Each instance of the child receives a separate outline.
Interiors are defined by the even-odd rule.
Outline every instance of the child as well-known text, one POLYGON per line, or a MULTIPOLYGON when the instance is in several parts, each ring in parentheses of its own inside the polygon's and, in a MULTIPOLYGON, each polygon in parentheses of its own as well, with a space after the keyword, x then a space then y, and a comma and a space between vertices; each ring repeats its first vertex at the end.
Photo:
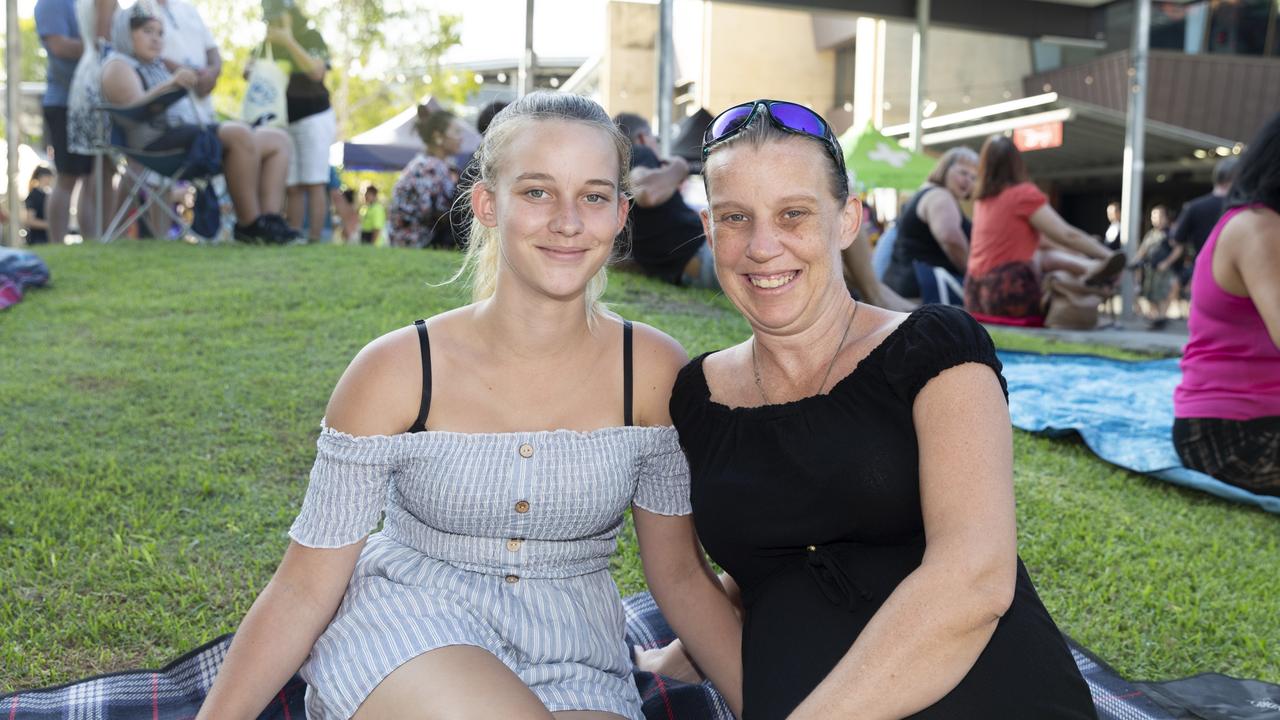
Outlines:
POLYGON ((1151 211, 1152 227, 1144 237, 1134 260, 1142 268, 1142 295, 1149 304, 1153 314, 1148 317, 1150 329, 1162 329, 1168 321, 1166 317, 1169 306, 1180 292, 1180 282, 1175 269, 1183 253, 1183 246, 1175 241, 1169 232, 1170 222, 1168 210, 1164 205, 1155 205, 1151 211))
POLYGON ((385 206, 378 201, 378 189, 370 184, 365 190, 364 203, 360 210, 360 237, 363 244, 378 245, 382 231, 386 223, 386 213, 385 206))
POLYGON ((45 211, 46 203, 53 178, 53 172, 47 166, 38 166, 34 172, 29 183, 29 191, 24 203, 23 225, 26 229, 26 241, 28 245, 48 244, 49 240, 48 233, 48 224, 45 211))

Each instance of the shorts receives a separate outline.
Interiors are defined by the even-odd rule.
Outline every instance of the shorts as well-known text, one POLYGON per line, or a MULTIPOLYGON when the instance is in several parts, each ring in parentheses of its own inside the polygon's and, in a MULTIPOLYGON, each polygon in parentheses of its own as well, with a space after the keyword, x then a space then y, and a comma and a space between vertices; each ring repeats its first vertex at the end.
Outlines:
POLYGON ((981 277, 966 277, 964 291, 964 307, 968 312, 991 316, 1014 318, 1039 317, 1044 315, 1042 308, 1042 290, 1038 276, 1030 263, 1012 262, 1000 266, 981 277))
POLYGON ((84 176, 92 173, 93 157, 69 152, 67 127, 68 117, 68 107, 46 106, 43 108, 45 143, 51 149, 55 168, 59 175, 84 176))
POLYGON ((1280 415, 1243 420, 1234 420, 1214 418, 1175 418, 1172 431, 1173 442, 1180 459, 1186 467, 1202 472, 1229 484, 1258 494, 1280 496, 1280 415))
POLYGON ((329 150, 336 138, 336 115, 330 107, 324 111, 289 124, 287 130, 293 142, 293 152, 291 156, 287 183, 289 187, 301 185, 327 185, 330 180, 329 150))

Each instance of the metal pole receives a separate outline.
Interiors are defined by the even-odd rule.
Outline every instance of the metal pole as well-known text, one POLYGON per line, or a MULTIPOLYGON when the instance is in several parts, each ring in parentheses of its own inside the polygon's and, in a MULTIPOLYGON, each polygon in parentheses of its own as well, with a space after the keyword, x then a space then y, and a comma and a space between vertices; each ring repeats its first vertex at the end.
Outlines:
POLYGON ((17 15, 17 0, 6 0, 6 126, 7 158, 6 181, 8 213, 7 235, 8 245, 12 247, 20 247, 24 244, 19 232, 22 205, 19 201, 18 166, 18 149, 20 140, 19 111, 21 78, 20 73, 21 44, 17 15))
POLYGON ((911 148, 918 152, 923 149, 922 136, 922 119, 923 87, 927 65, 927 33, 930 17, 930 0, 916 0, 916 28, 913 34, 912 45, 912 67, 910 107, 911 139, 911 148))
POLYGON ((661 156, 665 158, 670 156, 672 150, 673 138, 672 110, 674 101, 674 54, 673 31, 673 0, 660 0, 659 9, 659 25, 657 41, 658 59, 658 86, 656 94, 658 133, 661 156))
POLYGON ((533 48, 533 36, 535 0, 526 0, 525 35, 525 43, 524 50, 521 56, 517 76, 517 94, 521 97, 533 91, 535 87, 536 59, 533 48))
MULTIPOLYGON (((1135 0, 1135 18, 1131 57, 1130 79, 1123 168, 1121 208, 1122 243, 1130 261, 1135 257, 1140 241, 1142 222, 1146 92, 1151 0, 1135 0)), ((1132 274, 1123 273, 1121 287, 1122 299, 1121 318, 1127 324, 1135 319, 1136 288, 1132 274)))

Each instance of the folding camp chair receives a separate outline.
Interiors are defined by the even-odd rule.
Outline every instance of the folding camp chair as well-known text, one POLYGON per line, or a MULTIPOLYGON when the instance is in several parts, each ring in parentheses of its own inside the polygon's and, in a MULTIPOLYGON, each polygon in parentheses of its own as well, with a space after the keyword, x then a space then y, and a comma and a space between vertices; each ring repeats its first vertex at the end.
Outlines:
MULTIPOLYGON (((202 237, 192 231, 191 223, 176 211, 167 199, 180 182, 190 182, 199 187, 205 187, 213 176, 194 176, 190 173, 192 158, 188 148, 180 148, 152 151, 129 147, 125 141, 125 128, 145 123, 164 113, 167 108, 187 96, 189 91, 182 88, 175 88, 146 102, 128 106, 100 105, 99 109, 108 114, 112 122, 111 142, 108 150, 122 170, 121 177, 130 184, 129 197, 123 202, 102 234, 101 241, 109 242, 121 236, 128 227, 154 205, 163 210, 166 219, 179 227, 179 237, 202 237), (141 171, 135 169, 134 163, 141 167, 141 171)), ((204 239, 212 242, 216 237, 204 239)), ((152 228, 153 233, 161 228, 152 228)))

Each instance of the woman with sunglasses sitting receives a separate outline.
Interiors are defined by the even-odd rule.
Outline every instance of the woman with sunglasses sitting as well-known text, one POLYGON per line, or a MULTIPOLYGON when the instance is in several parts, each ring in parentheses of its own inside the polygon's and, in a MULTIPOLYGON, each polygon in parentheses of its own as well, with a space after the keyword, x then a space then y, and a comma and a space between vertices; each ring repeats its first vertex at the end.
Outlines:
MULTIPOLYGON (((282 243, 299 237, 279 213, 283 207, 285 186, 291 151, 290 140, 284 132, 273 128, 251 128, 239 122, 223 122, 213 126, 222 145, 224 172, 237 219, 235 238, 244 241, 282 243)), ((106 102, 118 107, 141 105, 180 87, 189 90, 195 86, 196 76, 190 69, 182 68, 172 75, 160 60, 164 45, 164 26, 147 0, 139 0, 129 9, 116 12, 113 24, 114 52, 102 69, 102 94, 106 102)), ((188 96, 168 106, 151 121, 123 126, 127 147, 139 150, 163 151, 190 147, 205 125, 194 102, 188 96)))
POLYGON ((986 331, 959 308, 930 304, 905 315, 852 300, 841 278, 840 254, 858 235, 860 204, 850 196, 841 151, 827 122, 801 105, 763 99, 728 109, 710 125, 703 140, 704 174, 709 205, 703 217, 722 289, 750 324, 752 336, 736 346, 699 356, 680 372, 670 408, 692 471, 691 498, 698 535, 712 558, 731 574, 741 591, 744 712, 748 718, 1095 718, 1089 691, 1016 553, 1010 422, 999 361, 986 331))

